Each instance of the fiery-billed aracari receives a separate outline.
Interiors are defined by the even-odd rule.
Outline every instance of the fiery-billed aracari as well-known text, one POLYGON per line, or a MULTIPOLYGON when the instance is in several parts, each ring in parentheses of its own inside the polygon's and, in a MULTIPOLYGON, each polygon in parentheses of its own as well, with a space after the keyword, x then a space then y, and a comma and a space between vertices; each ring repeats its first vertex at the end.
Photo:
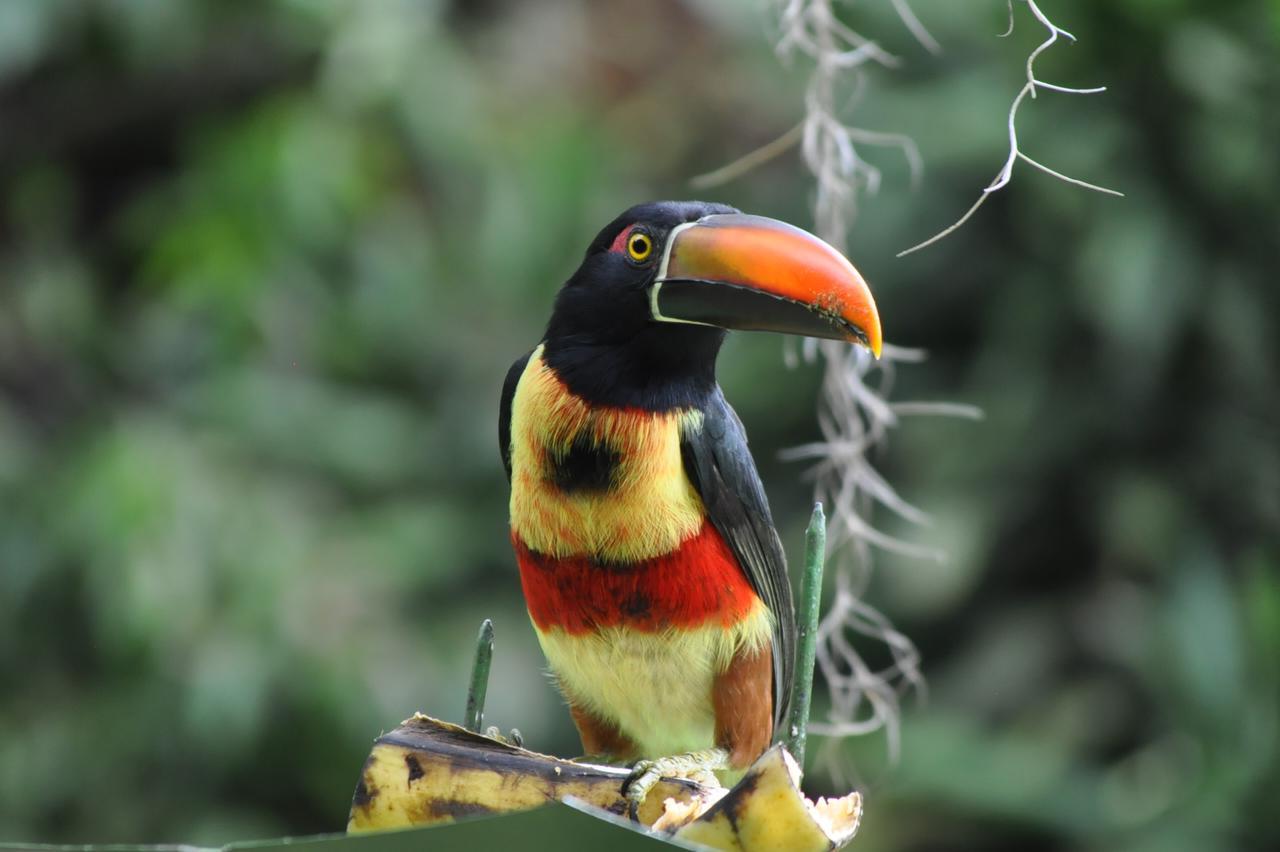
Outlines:
POLYGON ((598 233, 580 266, 559 292, 542 343, 512 366, 502 390, 499 445, 511 486, 510 523, 524 594, 539 641, 589 754, 634 761, 648 775, 743 769, 767 748, 789 705, 795 642, 794 612, 784 555, 741 423, 716 382, 715 362, 727 329, 754 329, 856 341, 879 355, 881 331, 872 295, 849 261, 829 245, 796 227, 712 203, 666 202, 633 206, 598 233))

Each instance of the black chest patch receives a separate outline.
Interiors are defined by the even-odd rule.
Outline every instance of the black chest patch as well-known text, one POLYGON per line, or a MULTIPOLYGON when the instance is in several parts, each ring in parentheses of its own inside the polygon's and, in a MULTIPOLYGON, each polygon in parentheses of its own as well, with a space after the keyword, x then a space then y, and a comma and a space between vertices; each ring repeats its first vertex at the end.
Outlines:
POLYGON ((559 455, 553 454, 550 459, 551 469, 548 477, 558 489, 565 493, 598 492, 607 491, 612 487, 614 475, 620 461, 620 454, 613 448, 592 442, 585 434, 578 434, 565 454, 559 455))

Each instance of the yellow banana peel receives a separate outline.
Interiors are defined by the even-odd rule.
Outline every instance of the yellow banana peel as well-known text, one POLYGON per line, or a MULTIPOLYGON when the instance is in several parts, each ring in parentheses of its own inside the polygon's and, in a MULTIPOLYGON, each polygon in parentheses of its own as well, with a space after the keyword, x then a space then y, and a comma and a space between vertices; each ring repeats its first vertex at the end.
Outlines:
MULTIPOLYGON (((353 798, 348 825, 348 833, 449 822, 461 817, 496 814, 527 809, 570 797, 624 816, 628 806, 620 787, 629 774, 628 769, 570 761, 532 752, 419 713, 377 739, 364 767, 353 798)), ((640 810, 640 820, 648 826, 662 813, 664 799, 686 802, 708 795, 704 787, 683 779, 662 779, 640 810)))

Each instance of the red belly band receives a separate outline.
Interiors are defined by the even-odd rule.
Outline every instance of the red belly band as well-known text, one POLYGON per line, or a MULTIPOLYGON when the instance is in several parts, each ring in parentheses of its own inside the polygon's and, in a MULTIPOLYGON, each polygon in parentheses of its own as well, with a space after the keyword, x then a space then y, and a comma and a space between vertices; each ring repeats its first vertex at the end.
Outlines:
POLYGON ((649 633, 673 627, 694 627, 713 622, 730 627, 751 612, 758 598, 734 556, 710 521, 700 531, 671 553, 633 564, 601 563, 586 557, 557 558, 530 551, 516 535, 512 536, 528 611, 539 630, 557 627, 571 634, 585 634, 605 627, 622 626, 649 633))

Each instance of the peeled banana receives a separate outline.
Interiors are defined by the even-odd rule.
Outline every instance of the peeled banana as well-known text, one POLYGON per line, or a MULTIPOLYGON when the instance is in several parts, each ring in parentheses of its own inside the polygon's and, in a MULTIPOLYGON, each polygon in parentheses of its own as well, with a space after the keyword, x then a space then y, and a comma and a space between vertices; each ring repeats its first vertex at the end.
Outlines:
POLYGON ((801 773, 793 758, 781 745, 775 745, 757 760, 737 784, 708 808, 694 815, 690 806, 668 799, 664 813, 655 823, 654 829, 672 832, 676 838, 730 852, 760 852, 766 850, 829 850, 841 847, 852 839, 860 823, 862 806, 860 794, 855 792, 838 799, 810 801, 802 793, 799 785, 801 773))

